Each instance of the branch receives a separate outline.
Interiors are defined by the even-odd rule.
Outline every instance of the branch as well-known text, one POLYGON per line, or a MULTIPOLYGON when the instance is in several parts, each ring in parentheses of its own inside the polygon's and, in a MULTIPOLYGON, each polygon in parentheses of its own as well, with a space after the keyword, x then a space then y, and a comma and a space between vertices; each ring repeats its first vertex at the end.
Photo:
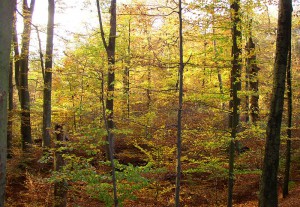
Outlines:
POLYGON ((190 60, 192 56, 192 53, 191 53, 188 59, 184 64, 184 66, 189 63, 190 60))
POLYGON ((33 25, 35 27, 37 34, 39 49, 40 60, 42 72, 43 79, 45 82, 45 69, 44 65, 43 56, 41 44, 41 41, 38 28, 37 26, 33 25))
POLYGON ((98 15, 99 21, 100 30, 101 34, 102 41, 105 48, 107 51, 108 45, 107 47, 107 43, 105 39, 105 36, 103 28, 101 13, 99 2, 99 0, 96 0, 97 8, 98 15))
POLYGON ((30 12, 32 15, 34 10, 35 4, 35 0, 31 0, 30 6, 29 10, 30 8, 30 12))

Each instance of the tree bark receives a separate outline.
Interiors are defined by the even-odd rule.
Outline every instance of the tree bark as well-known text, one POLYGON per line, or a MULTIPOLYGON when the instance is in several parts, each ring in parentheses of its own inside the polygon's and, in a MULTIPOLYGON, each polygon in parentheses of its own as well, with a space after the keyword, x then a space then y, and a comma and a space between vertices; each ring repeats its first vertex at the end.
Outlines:
POLYGON ((13 28, 13 38, 14 56, 14 61, 15 77, 15 81, 19 97, 19 101, 20 99, 20 82, 19 84, 20 76, 20 56, 19 47, 18 36, 16 24, 17 20, 17 16, 16 12, 17 8, 16 9, 17 0, 14 1, 16 1, 14 11, 13 28))
POLYGON ((12 33, 13 17, 13 13, 15 6, 15 1, 9 0, 1 0, 0 3, 0 64, 0 207, 4 207, 5 199, 6 174, 7 145, 7 104, 9 81, 10 55, 11 47, 12 33))
POLYGON ((53 44, 54 26, 54 22, 55 4, 54 0, 48 0, 48 15, 47 36, 47 41, 46 50, 45 65, 44 86, 43 110, 43 146, 46 147, 50 147, 50 143, 51 135, 50 137, 51 121, 51 100, 52 80, 52 76, 53 54, 53 44))
POLYGON ((127 52, 127 56, 125 59, 125 64, 123 76, 123 91, 125 99, 125 102, 123 112, 123 117, 129 119, 130 109, 130 73, 131 55, 131 19, 130 17, 128 24, 128 41, 127 52))
POLYGON ((292 2, 291 0, 279 0, 278 25, 278 29, 276 43, 276 52, 274 68, 274 74, 272 96, 271 100, 270 111, 266 133, 266 139, 264 159, 261 181, 259 200, 259 207, 274 207, 278 206, 277 178, 279 161, 279 156, 280 138, 282 117, 284 100, 285 84, 286 72, 288 61, 288 53, 291 36, 291 24, 292 2))
MULTIPOLYGON (((116 28, 116 0, 111 0, 110 17, 110 31, 108 43, 106 42, 103 29, 100 8, 98 0, 96 0, 97 2, 98 11, 100 28, 101 32, 102 41, 106 50, 108 63, 108 71, 107 78, 108 76, 107 87, 106 108, 107 113, 106 113, 108 128, 110 132, 110 136, 107 136, 107 141, 109 144, 110 140, 111 140, 113 151, 114 153, 114 137, 113 133, 114 125, 113 117, 114 111, 114 92, 115 70, 115 50, 116 28)), ((106 150, 107 154, 107 158, 109 159, 109 147, 108 145, 106 150)))
POLYGON ((12 156, 12 150, 11 152, 13 134, 13 123, 12 119, 14 106, 13 105, 13 61, 11 58, 10 62, 9 79, 9 93, 8 110, 8 119, 7 136, 7 158, 11 158, 12 156))
POLYGON ((103 111, 104 109, 103 115, 106 128, 107 132, 106 156, 109 161, 110 159, 112 170, 113 193, 114 197, 114 206, 117 207, 118 205, 117 188, 117 184, 115 172, 114 157, 115 148, 114 139, 114 132, 113 134, 114 126, 114 95, 115 73, 115 57, 116 35, 116 30, 117 26, 116 21, 116 0, 111 0, 110 11, 110 31, 108 41, 108 45, 106 41, 102 23, 102 21, 99 0, 96 0, 98 13, 101 36, 103 44, 106 50, 108 63, 108 72, 107 76, 108 78, 107 83, 107 87, 106 104, 105 109, 103 103, 103 111))
POLYGON ((182 2, 183 1, 179 0, 179 12, 178 10, 179 17, 178 15, 179 21, 179 60, 180 58, 179 65, 179 84, 178 105, 177 126, 177 153, 176 172, 176 176, 175 197, 175 206, 178 207, 180 206, 180 192, 181 172, 181 164, 182 144, 182 118, 183 98, 183 74, 184 70, 183 53, 183 33, 182 26, 183 28, 182 21, 182 2))
MULTIPOLYGON (((218 58, 217 43, 216 38, 213 38, 213 44, 214 58, 215 62, 214 63, 217 69, 217 75, 219 84, 219 88, 221 96, 223 97, 224 95, 223 83, 221 71, 218 62, 218 58)), ((214 37, 216 35, 215 26, 215 8, 216 0, 213 0, 212 18, 212 33, 214 37)), ((221 109, 224 110, 225 108, 225 104, 222 100, 221 107, 221 109)))
POLYGON ((29 49, 31 33, 31 26, 32 16, 35 4, 35 0, 31 0, 29 8, 27 0, 23 0, 23 14, 24 28, 22 36, 22 46, 20 60, 20 66, 19 77, 20 91, 19 96, 20 94, 21 114, 21 126, 22 146, 22 150, 26 150, 28 144, 32 143, 31 131, 30 108, 30 97, 28 85, 29 58, 29 49))
POLYGON ((241 90, 241 60, 240 56, 242 51, 241 50, 241 35, 240 26, 241 22, 240 17, 240 0, 233 0, 231 3, 231 13, 232 31, 231 29, 232 35, 232 65, 230 81, 230 92, 231 100, 229 104, 230 109, 229 122, 229 127, 231 130, 231 137, 229 149, 229 163, 228 186, 228 195, 227 206, 230 207, 232 206, 232 201, 234 181, 234 159, 235 149, 239 152, 239 144, 236 140, 237 133, 239 121, 239 113, 240 99, 237 92, 241 90))
POLYGON ((288 114, 287 127, 288 125, 287 131, 287 135, 285 161, 285 171, 284 176, 283 191, 283 195, 284 199, 289 193, 290 170, 291 161, 291 157, 292 133, 292 113, 293 109, 292 100, 292 79, 291 60, 291 44, 289 43, 288 61, 287 68, 287 92, 288 108, 287 112, 288 114))
POLYGON ((246 66, 248 69, 248 73, 249 73, 248 77, 249 85, 249 90, 251 93, 249 103, 249 109, 250 121, 255 124, 258 120, 259 108, 258 99, 259 101, 258 88, 258 73, 260 69, 259 68, 256 63, 255 46, 254 41, 253 43, 252 37, 250 37, 247 44, 246 45, 247 58, 246 59, 246 66))

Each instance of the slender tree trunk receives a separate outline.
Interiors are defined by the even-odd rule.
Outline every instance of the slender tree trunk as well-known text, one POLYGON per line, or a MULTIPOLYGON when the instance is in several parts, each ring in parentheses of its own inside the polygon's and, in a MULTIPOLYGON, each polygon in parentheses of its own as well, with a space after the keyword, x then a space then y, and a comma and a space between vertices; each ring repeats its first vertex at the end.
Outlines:
POLYGON ((288 61, 288 53, 291 37, 291 24, 292 2, 291 0, 280 0, 279 3, 278 24, 278 28, 276 44, 276 54, 274 68, 274 75, 272 95, 270 110, 266 134, 266 141, 264 159, 261 181, 259 200, 259 207, 277 207, 278 205, 277 178, 279 162, 279 156, 280 138, 282 117, 284 100, 285 84, 285 80, 288 61))
POLYGON ((112 148, 112 152, 114 153, 114 136, 113 132, 114 126, 114 97, 115 67, 115 48, 116 24, 115 20, 116 20, 115 12, 116 12, 114 7, 116 6, 115 3, 114 4, 112 0, 111 17, 111 23, 110 42, 107 48, 108 64, 108 75, 107 73, 108 78, 107 87, 106 108, 108 112, 107 116, 108 120, 108 127, 110 131, 110 136, 108 136, 108 141, 113 145, 109 146, 112 148))
POLYGON ((232 201, 234 181, 234 161, 235 147, 239 152, 239 144, 236 140, 237 130, 239 122, 239 113, 240 99, 237 92, 241 90, 241 83, 240 79, 241 75, 241 57, 240 59, 241 51, 241 32, 239 29, 241 21, 240 18, 240 0, 233 0, 231 6, 232 38, 232 66, 230 82, 230 95, 232 99, 229 104, 230 109, 229 122, 229 126, 231 129, 231 137, 229 151, 229 164, 228 187, 228 197, 227 206, 230 207, 232 206, 232 201))
MULTIPOLYGON (((204 40, 203 47, 204 56, 203 65, 203 74, 202 87, 205 87, 205 80, 207 79, 206 74, 206 66, 207 62, 206 64, 207 52, 207 44, 208 44, 206 40, 204 40)), ((204 34, 205 38, 207 34, 206 31, 206 30, 205 28, 204 34)))
MULTIPOLYGON (((223 84, 222 76, 220 68, 218 64, 218 59, 217 42, 215 38, 213 40, 213 47, 214 55, 215 65, 217 69, 217 75, 219 84, 219 88, 221 96, 223 96, 224 95, 223 84)), ((216 0, 213 1, 212 19, 213 28, 212 29, 213 36, 215 36, 216 33, 215 28, 215 6, 216 0)), ((223 101, 221 104, 221 108, 224 109, 225 109, 225 105, 223 101)))
POLYGON ((20 100, 20 82, 19 84, 20 76, 20 56, 19 47, 18 36, 16 24, 17 20, 17 16, 16 12, 17 10, 16 6, 17 4, 17 0, 14 1, 16 1, 14 11, 13 29, 13 38, 14 56, 14 61, 15 77, 15 81, 19 97, 19 102, 20 100))
POLYGON ((20 63, 20 72, 19 77, 20 91, 19 96, 20 94, 21 114, 21 127, 22 145, 22 149, 25 150, 28 144, 32 143, 31 131, 30 108, 30 98, 28 84, 29 59, 29 49, 31 33, 31 26, 32 16, 35 4, 35 0, 31 0, 30 7, 28 5, 27 0, 23 0, 23 14, 24 28, 22 36, 22 45, 20 63))
POLYGON ((50 133, 51 125, 51 100, 52 80, 53 50, 53 46, 54 24, 55 2, 54 0, 48 0, 48 15, 47 36, 47 41, 46 50, 45 65, 44 86, 43 110, 43 146, 46 147, 50 147, 50 143, 51 137, 50 133))
POLYGON ((1 0, 0 3, 0 64, 0 207, 4 207, 5 199, 6 174, 7 145, 7 105, 9 81, 10 56, 12 35, 13 16, 13 12, 15 7, 15 1, 9 0, 1 0))
POLYGON ((292 101, 292 79, 291 60, 291 45, 289 45, 288 59, 287 70, 287 83, 288 109, 287 114, 288 112, 288 120, 287 127, 288 125, 287 132, 286 152, 285 158, 286 156, 285 165, 285 170, 283 188, 283 196, 285 199, 289 193, 290 170, 291 158, 291 149, 292 139, 291 141, 292 135, 292 130, 291 132, 292 124, 292 106, 293 108, 292 101))
POLYGON ((176 176, 175 197, 175 206, 178 207, 180 206, 180 192, 181 172, 181 167, 182 139, 182 118, 183 98, 183 75, 184 71, 183 52, 183 33, 182 26, 183 28, 182 21, 182 2, 183 1, 179 0, 179 12, 178 10, 179 18, 179 56, 180 60, 179 65, 179 87, 178 106, 177 127, 177 153, 176 176))
MULTIPOLYGON (((250 83, 250 63, 248 55, 246 58, 245 73, 245 90, 246 94, 245 99, 245 121, 247 124, 250 120, 249 111, 250 113, 250 98, 249 93, 250 85, 249 87, 250 83)), ((247 56, 250 52, 248 53, 247 49, 246 47, 247 56)))
POLYGON ((125 117, 128 119, 129 118, 130 110, 130 73, 131 55, 131 19, 129 19, 128 28, 128 43, 127 52, 127 56, 125 60, 125 64, 123 78, 123 92, 125 97, 125 101, 123 115, 125 117))
POLYGON ((110 160, 112 169, 113 194, 114 196, 114 206, 116 207, 118 206, 117 187, 117 183, 115 174, 114 155, 115 150, 114 137, 114 132, 113 134, 114 126, 114 95, 115 73, 115 57, 116 35, 116 30, 117 26, 116 21, 116 0, 111 0, 110 11, 110 32, 108 40, 108 45, 105 39, 104 29, 103 28, 99 0, 96 0, 99 20, 100 29, 102 41, 104 46, 106 50, 108 63, 108 71, 107 78, 108 76, 107 85, 106 108, 103 103, 103 110, 105 110, 103 114, 106 127, 107 131, 107 136, 106 155, 108 160, 110 160))
MULTIPOLYGON (((147 99, 147 114, 149 114, 151 111, 151 79, 152 75, 150 66, 147 66, 147 87, 146 91, 147 99)), ((150 138, 151 136, 150 131, 149 133, 150 120, 149 116, 147 116, 145 131, 146 131, 145 136, 146 138, 150 138)))
POLYGON ((258 88, 258 73, 260 69, 259 68, 256 63, 255 46, 254 41, 253 43, 252 37, 250 37, 246 45, 246 50, 247 54, 246 63, 248 69, 249 75, 248 74, 249 82, 249 90, 251 93, 249 103, 249 109, 250 121, 255 124, 258 120, 259 108, 258 99, 259 101, 258 88))
POLYGON ((13 108, 13 61, 11 58, 10 62, 9 79, 9 94, 8 111, 8 121, 7 138, 7 158, 11 158, 12 157, 12 153, 11 149, 12 147, 13 129, 13 123, 12 119, 14 106, 13 108))
MULTIPOLYGON (((108 45, 105 39, 104 32, 102 24, 101 12, 100 11, 99 1, 97 0, 96 0, 97 4, 99 19, 102 41, 106 50, 108 63, 108 71, 107 78, 108 76, 107 87, 106 107, 107 115, 107 120, 108 128, 110 132, 110 136, 107 137, 107 142, 109 143, 111 138, 111 141, 113 150, 112 150, 114 153, 114 137, 113 133, 114 125, 113 117, 114 113, 114 92, 115 70, 115 50, 116 28, 116 0, 111 0, 111 4, 110 13, 111 14, 110 21, 110 31, 108 45)), ((109 144, 106 151, 107 153, 107 157, 109 160, 109 144)))
MULTIPOLYGON (((105 107, 104 94, 104 76, 102 71, 101 74, 101 95, 100 99, 102 106, 103 113, 102 111, 105 127, 106 130, 108 135, 110 134, 109 127, 108 129, 108 124, 105 107)), ((111 147, 109 148, 110 152, 109 154, 110 156, 109 160, 111 161, 112 172, 113 188, 114 196, 114 200, 115 206, 118 206, 117 190, 116 185, 116 178, 115 167, 115 163, 113 161, 113 155, 111 151, 111 147)))

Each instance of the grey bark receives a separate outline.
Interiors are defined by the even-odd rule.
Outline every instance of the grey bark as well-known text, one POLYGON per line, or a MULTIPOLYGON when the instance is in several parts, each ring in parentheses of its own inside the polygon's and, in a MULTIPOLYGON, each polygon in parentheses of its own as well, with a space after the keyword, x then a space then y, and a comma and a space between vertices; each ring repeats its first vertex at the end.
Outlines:
POLYGON ((233 0, 231 3, 231 17, 232 27, 231 31, 232 35, 232 65, 230 83, 230 92, 231 100, 229 104, 230 109, 229 122, 229 126, 231 130, 231 137, 229 149, 229 163, 228 186, 228 195, 227 206, 230 207, 232 206, 233 195, 234 177, 234 161, 235 147, 239 152, 239 144, 236 138, 238 128, 239 120, 239 113, 240 99, 237 92, 241 90, 241 83, 240 79, 241 75, 241 45, 240 47, 241 41, 241 35, 240 26, 241 22, 240 17, 240 0, 233 0))
POLYGON ((258 85, 258 73, 260 69, 259 68, 256 63, 255 46, 254 41, 253 43, 252 37, 250 37, 246 46, 247 56, 246 61, 248 72, 248 78, 247 82, 249 82, 249 90, 251 94, 249 98, 249 118, 251 122, 255 124, 257 122, 259 113, 259 105, 258 100, 259 102, 258 85))
POLYGON ((111 161, 112 174, 113 190, 114 202, 114 206, 116 207, 118 206, 117 185, 116 177, 115 173, 114 156, 114 135, 113 131, 115 127, 114 126, 114 99, 115 65, 115 58, 116 36, 116 30, 117 26, 116 21, 116 0, 111 0, 110 11, 110 31, 108 41, 108 45, 106 41, 102 23, 102 21, 99 0, 96 0, 98 13, 100 30, 101 34, 102 41, 107 53, 108 71, 107 77, 108 77, 107 84, 106 107, 103 101, 103 115, 106 128, 107 132, 107 138, 106 153, 107 159, 111 161))
POLYGON ((183 52, 183 44, 182 15, 182 2, 183 1, 179 0, 179 12, 178 10, 179 18, 179 60, 180 58, 179 65, 179 84, 178 105, 177 126, 177 151, 176 176, 175 197, 175 206, 178 207, 180 206, 180 192, 181 172, 181 164, 182 144, 182 118, 183 98, 183 75, 184 71, 183 52))
POLYGON ((46 147, 50 147, 50 142, 51 138, 50 134, 51 124, 51 101, 52 81, 52 77, 53 55, 53 46, 54 24, 55 4, 55 0, 48 0, 48 15, 47 36, 46 52, 45 63, 44 88, 43 109, 43 146, 46 147))
MULTIPOLYGON (((218 64, 218 59, 217 42, 215 37, 213 40, 213 47, 214 55, 215 65, 217 68, 217 75, 219 84, 219 88, 221 96, 225 95, 224 94, 223 83, 222 76, 220 68, 218 64)), ((212 25, 213 23, 212 31, 214 37, 216 35, 215 26, 215 6, 216 0, 213 0, 212 20, 212 25)), ((225 108, 225 104, 222 100, 221 107, 223 111, 225 108)))
POLYGON ((21 114, 21 126, 22 146, 22 150, 26 150, 28 144, 32 144, 31 129, 30 106, 30 97, 28 85, 29 58, 29 49, 31 33, 31 26, 32 16, 34 9, 35 4, 35 0, 31 0, 29 8, 27 0, 23 0, 23 13, 24 29, 22 35, 22 46, 20 58, 20 66, 19 77, 20 91, 19 96, 20 94, 21 114))
POLYGON ((14 106, 13 105, 13 61, 11 58, 10 62, 9 79, 9 91, 8 112, 8 119, 7 136, 7 158, 11 158, 12 156, 12 150, 11 152, 13 134, 13 123, 12 119, 14 106))
POLYGON ((278 203, 277 178, 279 162, 279 156, 280 138, 282 118, 283 110, 285 86, 286 72, 288 61, 288 53, 291 36, 291 24, 292 4, 291 0, 279 0, 278 27, 276 43, 276 51, 274 69, 274 74, 272 94, 270 107, 270 111, 266 133, 266 139, 265 150, 259 197, 259 207, 277 207, 278 203))
MULTIPOLYGON (((13 38, 14 56, 14 61, 15 77, 15 81, 18 92, 19 95, 20 93, 20 85, 19 81, 20 77, 20 71, 19 73, 20 67, 20 56, 19 47, 18 42, 19 44, 18 37, 17 29, 16 25, 17 19, 16 9, 17 9, 15 6, 14 12, 13 29, 13 38)), ((16 0, 15 0, 16 2, 18 1, 16 0)), ((20 98, 20 95, 19 96, 20 98)))
POLYGON ((13 17, 13 13, 15 6, 15 1, 7 0, 1 0, 0 3, 0 207, 4 207, 5 199, 6 174, 7 145, 7 109, 8 89, 9 85, 8 81, 9 79, 10 57, 12 34, 13 17))
POLYGON ((124 107, 123 116, 129 119, 130 109, 130 73, 131 55, 131 19, 129 19, 128 26, 128 43, 127 52, 127 56, 125 60, 125 64, 123 78, 123 91, 125 98, 125 102, 124 107))
MULTIPOLYGON (((104 32, 103 28, 101 15, 99 2, 100 1, 96 0, 97 4, 99 20, 100 29, 101 33, 102 41, 106 50, 107 55, 108 67, 108 71, 107 78, 108 76, 107 87, 106 108, 107 113, 106 113, 108 128, 110 132, 110 136, 107 137, 108 144, 110 139, 113 145, 110 147, 113 147, 113 152, 114 150, 114 136, 112 131, 114 128, 113 113, 114 115, 114 91, 115 71, 114 73, 115 67, 115 50, 116 28, 116 0, 112 0, 111 2, 110 15, 111 13, 110 20, 110 32, 108 40, 108 45, 107 43, 104 32)), ((107 155, 108 160, 109 158, 109 145, 107 145, 107 150, 106 148, 107 155)))

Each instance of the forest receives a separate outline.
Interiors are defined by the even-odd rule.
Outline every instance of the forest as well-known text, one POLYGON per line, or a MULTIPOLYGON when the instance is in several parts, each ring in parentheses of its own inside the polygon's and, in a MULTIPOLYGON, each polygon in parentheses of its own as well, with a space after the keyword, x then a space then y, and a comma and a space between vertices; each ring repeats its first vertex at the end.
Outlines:
POLYGON ((300 115, 300 74, 300 2, 296 0, 79 0, 50 0, 46 1, 24 0, 0 0, 0 207, 102 207, 192 206, 263 207, 300 207, 300 115))

